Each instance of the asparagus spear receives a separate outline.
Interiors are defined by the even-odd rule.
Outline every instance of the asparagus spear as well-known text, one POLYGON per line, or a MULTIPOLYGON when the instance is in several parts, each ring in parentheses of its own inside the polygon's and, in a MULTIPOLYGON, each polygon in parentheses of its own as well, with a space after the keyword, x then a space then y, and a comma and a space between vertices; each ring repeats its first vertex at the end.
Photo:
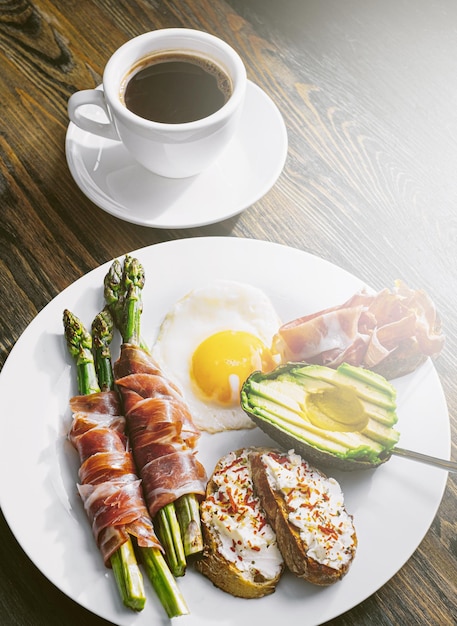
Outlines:
POLYGON ((118 329, 122 329, 123 325, 122 320, 121 293, 122 275, 122 266, 119 260, 115 259, 110 267, 108 272, 105 277, 104 282, 104 294, 106 305, 112 316, 115 325, 118 329))
MULTIPOLYGON (((121 333, 124 343, 138 345, 147 350, 144 343, 141 339, 140 324, 142 309, 142 299, 141 295, 145 280, 144 270, 140 262, 136 259, 126 254, 123 268, 118 260, 114 261, 105 278, 104 284, 105 290, 105 300, 121 333)), ((187 494, 182 496, 174 503, 167 505, 160 510, 157 521, 157 531, 168 558, 171 567, 176 576, 184 573, 186 565, 186 557, 201 552, 203 548, 203 541, 202 537, 198 502, 194 494, 187 494)))
POLYGON ((124 340, 127 336, 132 344, 141 346, 144 351, 149 352, 148 346, 139 335, 140 329, 140 317, 142 312, 141 291, 143 289, 145 277, 143 268, 136 260, 126 255, 127 265, 133 260, 135 265, 131 276, 127 275, 119 260, 115 259, 109 269, 104 280, 104 293, 106 305, 112 315, 116 327, 120 332, 124 340), (131 296, 132 300, 126 307, 126 300, 131 296), (138 299, 134 298, 136 293, 138 299))
MULTIPOLYGON (((100 388, 97 377, 92 352, 92 338, 78 318, 66 309, 63 316, 64 327, 68 350, 76 362, 77 370, 78 389, 81 396, 99 392, 100 388)), ((117 585, 124 605, 134 610, 143 610, 146 600, 143 583, 142 576, 137 563, 132 543, 129 538, 111 557, 110 561, 117 585)))
POLYGON ((102 391, 112 390, 114 387, 114 380, 112 368, 111 353, 110 345, 113 338, 114 321, 110 312, 106 307, 94 318, 92 325, 92 339, 95 368, 99 385, 102 391))
MULTIPOLYGON (((149 579, 155 590, 169 618, 185 615, 189 612, 183 597, 161 551, 156 548, 142 547, 136 546, 149 579)), ((92 325, 92 335, 95 366, 98 373, 98 379, 101 389, 106 391, 114 389, 114 380, 110 346, 113 336, 114 320, 109 310, 106 306, 94 319, 92 325)))

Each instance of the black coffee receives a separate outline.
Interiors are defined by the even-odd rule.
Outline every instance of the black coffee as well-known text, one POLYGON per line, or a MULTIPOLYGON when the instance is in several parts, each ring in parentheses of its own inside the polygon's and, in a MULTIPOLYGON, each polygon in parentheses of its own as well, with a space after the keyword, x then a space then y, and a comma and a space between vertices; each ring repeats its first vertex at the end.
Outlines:
POLYGON ((232 89, 230 78, 215 64, 209 60, 188 54, 180 53, 164 53, 141 60, 132 70, 127 77, 121 96, 127 108, 140 117, 156 122, 176 124, 195 121, 207 117, 221 108, 229 99, 232 89))

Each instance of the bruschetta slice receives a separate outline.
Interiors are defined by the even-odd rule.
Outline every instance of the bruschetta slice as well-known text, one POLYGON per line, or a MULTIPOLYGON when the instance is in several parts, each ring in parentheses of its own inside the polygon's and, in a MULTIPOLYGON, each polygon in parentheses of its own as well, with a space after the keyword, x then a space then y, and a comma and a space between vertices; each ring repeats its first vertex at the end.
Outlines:
POLYGON ((293 451, 281 452, 276 450, 252 449, 249 454, 253 485, 268 520, 275 531, 278 545, 288 569, 297 576, 317 585, 329 585, 338 581, 347 573, 356 553, 357 538, 352 516, 347 513, 341 488, 335 479, 326 477, 323 473, 311 466, 293 451))
POLYGON ((274 592, 283 570, 283 559, 277 545, 275 532, 267 520, 253 489, 249 459, 250 449, 246 448, 231 452, 219 460, 207 485, 206 496, 200 506, 203 535, 205 546, 202 557, 196 563, 196 568, 219 588, 237 597, 250 598, 258 598, 274 592))

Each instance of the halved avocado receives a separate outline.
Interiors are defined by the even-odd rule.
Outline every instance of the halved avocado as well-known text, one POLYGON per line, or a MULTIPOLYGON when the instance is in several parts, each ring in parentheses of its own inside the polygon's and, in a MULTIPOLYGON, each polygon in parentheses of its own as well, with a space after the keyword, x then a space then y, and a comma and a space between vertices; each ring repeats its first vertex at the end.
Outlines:
POLYGON ((241 389, 241 406, 250 418, 266 433, 286 449, 293 449, 311 463, 347 470, 367 469, 379 466, 390 458, 392 449, 399 440, 399 432, 393 428, 397 421, 396 406, 396 390, 384 377, 365 369, 344 364, 335 369, 323 366, 298 363, 290 363, 279 367, 267 374, 256 372, 250 375, 241 389))

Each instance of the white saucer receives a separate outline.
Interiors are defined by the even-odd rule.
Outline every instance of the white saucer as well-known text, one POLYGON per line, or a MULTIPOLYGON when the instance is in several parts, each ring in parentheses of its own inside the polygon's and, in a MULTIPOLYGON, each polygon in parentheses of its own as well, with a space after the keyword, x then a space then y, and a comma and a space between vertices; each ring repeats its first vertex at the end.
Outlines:
MULTIPOLYGON (((70 122, 66 137, 66 155, 69 168, 76 183, 88 198, 105 211, 121 219, 140 225, 158 228, 185 228, 205 225, 221 221, 240 213, 259 199, 274 185, 282 170, 286 159, 288 144, 286 127, 280 112, 268 95, 249 80, 245 106, 237 133, 216 163, 200 175, 185 179, 167 179, 149 172, 133 160, 120 142, 105 139, 82 130, 70 122)), ((103 115, 99 108, 94 107, 94 116, 103 115)))

